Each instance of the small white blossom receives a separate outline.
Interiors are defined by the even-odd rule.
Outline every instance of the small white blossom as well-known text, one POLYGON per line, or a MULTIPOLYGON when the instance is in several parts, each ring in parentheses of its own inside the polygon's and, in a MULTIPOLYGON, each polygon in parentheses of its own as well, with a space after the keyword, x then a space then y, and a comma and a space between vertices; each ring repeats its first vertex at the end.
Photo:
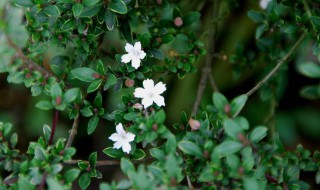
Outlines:
POLYGON ((266 9, 268 5, 272 0, 260 0, 260 6, 262 9, 266 9))
POLYGON ((129 63, 131 60, 131 64, 136 70, 139 66, 140 67, 141 60, 145 58, 146 54, 141 48, 141 44, 140 42, 136 42, 133 47, 132 45, 128 43, 125 45, 125 49, 127 53, 121 56, 121 62, 125 63, 129 63))
POLYGON ((116 127, 116 133, 114 133, 108 138, 111 140, 115 142, 113 148, 114 148, 118 149, 122 147, 123 152, 129 153, 131 151, 131 147, 130 142, 134 140, 135 136, 135 135, 129 132, 127 134, 123 128, 123 126, 120 122, 116 127))
POLYGON ((142 98, 142 103, 145 109, 153 104, 153 102, 157 104, 159 106, 163 106, 165 105, 164 98, 159 94, 162 94, 166 89, 166 85, 161 82, 160 82, 155 85, 154 86, 154 81, 151 79, 147 79, 143 81, 143 87, 145 88, 136 88, 134 94, 134 96, 138 98, 142 98))

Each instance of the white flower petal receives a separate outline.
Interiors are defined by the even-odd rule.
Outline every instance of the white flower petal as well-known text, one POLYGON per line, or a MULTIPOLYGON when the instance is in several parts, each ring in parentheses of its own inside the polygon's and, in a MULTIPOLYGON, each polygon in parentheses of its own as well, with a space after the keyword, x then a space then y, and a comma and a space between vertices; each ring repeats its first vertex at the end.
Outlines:
POLYGON ((139 59, 144 59, 146 55, 146 54, 143 50, 139 52, 139 59))
POLYGON ((122 147, 123 152, 126 152, 128 155, 131 150, 131 144, 130 146, 129 142, 127 142, 123 144, 122 147))
POLYGON ((116 143, 115 141, 113 148, 119 149, 119 148, 123 147, 123 142, 121 141, 117 141, 116 143))
POLYGON ((128 132, 126 135, 128 143, 129 142, 130 142, 134 140, 135 136, 133 133, 128 132))
POLYGON ((136 57, 132 57, 132 67, 135 67, 133 68, 138 69, 140 66, 141 60, 140 59, 136 57))
POLYGON ((268 4, 272 1, 270 0, 260 0, 260 6, 262 9, 266 9, 268 6, 268 4))
POLYGON ((159 106, 165 106, 164 98, 163 97, 159 95, 155 95, 153 98, 153 101, 159 106))
POLYGON ((146 90, 142 88, 136 88, 134 94, 135 97, 140 98, 144 98, 147 94, 146 90))
POLYGON ((152 99, 148 97, 144 98, 143 97, 142 103, 145 109, 152 105, 153 103, 153 99, 152 99))
POLYGON ((131 54, 125 54, 121 56, 121 62, 125 63, 129 63, 132 59, 132 58, 131 54))
POLYGON ((134 48, 131 44, 127 43, 126 42, 125 49, 128 53, 133 51, 134 48))
POLYGON ((152 90, 153 92, 154 85, 154 81, 151 79, 147 79, 143 81, 143 85, 146 90, 148 91, 152 90))
POLYGON ((137 50, 141 50, 141 43, 140 42, 136 42, 134 45, 134 49, 137 50))
POLYGON ((120 135, 116 133, 114 133, 108 138, 113 141, 119 141, 117 140, 121 139, 120 135))
POLYGON ((154 92, 157 94, 162 94, 166 89, 165 83, 164 85, 162 82, 160 82, 156 84, 154 88, 154 92))
POLYGON ((116 130, 119 135, 122 135, 126 133, 123 128, 123 126, 120 122, 116 127, 116 130))

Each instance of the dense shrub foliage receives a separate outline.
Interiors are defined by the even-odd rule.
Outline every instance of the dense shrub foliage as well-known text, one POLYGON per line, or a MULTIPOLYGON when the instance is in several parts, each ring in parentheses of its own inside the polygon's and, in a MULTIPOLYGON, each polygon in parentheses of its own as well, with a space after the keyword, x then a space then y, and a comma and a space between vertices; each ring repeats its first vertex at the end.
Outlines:
MULTIPOLYGON (((247 16, 258 25, 255 31, 256 47, 249 53, 245 53, 242 46, 238 46, 236 53, 228 56, 215 50, 218 42, 223 43, 223 39, 219 39, 219 27, 242 1, 228 0, 198 1, 207 11, 180 9, 179 1, 151 0, 0 0, 0 71, 7 74, 7 81, 12 84, 23 84, 30 89, 32 96, 42 97, 35 106, 42 110, 51 110, 54 114, 52 126, 43 125, 43 135, 34 142, 30 142, 26 152, 18 149, 18 134, 13 132, 11 123, 0 123, 0 189, 46 189, 55 190, 76 188, 88 189, 93 178, 100 179, 108 173, 99 172, 99 168, 118 164, 126 178, 100 183, 100 190, 119 189, 243 189, 247 190, 262 189, 309 189, 310 185, 300 178, 303 171, 313 171, 315 183, 320 183, 320 153, 307 150, 300 145, 294 151, 287 151, 276 132, 263 125, 251 126, 247 118, 241 115, 241 111, 253 93, 258 90, 263 100, 275 99, 281 92, 281 76, 276 72, 287 72, 282 68, 295 56, 295 52, 304 44, 311 44, 314 56, 319 56, 320 0, 274 0, 261 2, 262 9, 248 10, 247 16), (264 68, 260 81, 248 92, 229 99, 216 86, 212 72, 212 62, 216 59, 229 60, 237 77, 241 76, 247 69, 261 64, 264 68), (192 110, 185 110, 175 124, 169 126, 166 122, 166 92, 169 87, 168 77, 175 76, 183 81, 185 76, 196 71, 201 72, 196 99, 192 110), (115 144, 110 147, 93 151, 86 160, 77 160, 77 153, 82 151, 81 147, 72 147, 72 142, 77 136, 79 120, 87 117, 86 135, 92 135, 103 120, 114 124, 114 133, 101 139, 115 144), (60 113, 66 113, 73 122, 68 139, 57 137, 56 129, 60 113), (211 91, 213 99, 204 106, 201 102, 206 85, 211 91), (106 93, 120 91, 122 95, 111 107, 106 93), (101 153, 115 159, 107 160, 97 160, 97 153, 101 153), (195 63, 204 62, 201 69, 195 63)), ((305 59, 298 69, 307 77, 320 79, 320 66, 314 61, 305 59)), ((301 89, 301 96, 316 99, 320 97, 320 84, 314 84, 301 89)))

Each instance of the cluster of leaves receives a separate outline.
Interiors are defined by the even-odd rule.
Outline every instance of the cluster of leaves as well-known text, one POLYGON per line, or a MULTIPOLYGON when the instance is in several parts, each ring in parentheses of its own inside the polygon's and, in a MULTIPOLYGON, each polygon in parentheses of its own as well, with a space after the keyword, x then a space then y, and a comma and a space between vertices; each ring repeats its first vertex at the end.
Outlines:
MULTIPOLYGON (((270 142, 262 140, 267 134, 267 127, 261 126, 250 127, 247 119, 238 115, 248 100, 248 95, 241 95, 230 101, 220 93, 213 93, 213 105, 209 105, 195 116, 189 117, 183 111, 180 122, 170 128, 165 125, 166 113, 154 104, 146 110, 132 94, 133 88, 141 86, 143 80, 160 73, 162 79, 169 74, 175 74, 182 79, 186 74, 195 71, 194 61, 206 52, 193 29, 193 25, 197 24, 201 14, 197 12, 184 13, 174 4, 166 1, 94 0, 10 0, 10 3, 24 8, 26 21, 22 19, 20 9, 11 6, 5 1, 0 2, 0 23, 1 39, 0 53, 5 55, 0 61, 0 71, 8 73, 7 81, 16 84, 24 83, 26 87, 30 88, 33 96, 44 94, 49 98, 36 103, 37 107, 44 110, 68 111, 70 119, 89 117, 87 133, 92 135, 101 119, 123 124, 129 132, 137 136, 131 144, 130 154, 125 154, 122 150, 107 146, 102 152, 112 158, 121 159, 120 168, 129 179, 110 183, 101 183, 100 190, 119 189, 167 189, 172 188, 187 189, 187 183, 206 189, 309 189, 308 184, 300 180, 300 171, 319 171, 319 151, 313 154, 299 146, 295 152, 286 152, 276 135, 270 142), (138 69, 121 62, 124 41, 132 44, 139 41, 147 55, 138 69), (105 106, 105 92, 109 90, 118 91, 127 88, 119 106, 114 111, 105 106), (46 50, 52 46, 65 47, 65 54, 54 55, 47 60, 46 50), (133 165, 137 162, 141 163, 137 168, 133 165), (116 43, 112 42, 112 37, 116 37, 116 43)), ((92 152, 87 161, 79 160, 77 168, 63 167, 75 161, 70 158, 76 153, 75 148, 65 147, 65 139, 58 139, 53 145, 51 142, 53 133, 48 125, 43 127, 44 137, 40 137, 37 142, 31 142, 25 155, 15 148, 18 139, 16 134, 11 134, 11 124, 0 124, 0 168, 6 177, 0 177, 1 182, 0 189, 36 189, 72 189, 72 183, 78 178, 80 189, 88 189, 92 178, 101 178, 102 174, 97 169, 97 152, 92 152)), ((270 61, 278 60, 286 51, 270 51, 275 47, 282 49, 283 40, 295 41, 299 32, 313 31, 308 33, 313 39, 317 39, 320 18, 300 10, 309 5, 301 2, 278 1, 273 0, 266 12, 249 11, 249 17, 259 24, 256 34, 258 47, 269 54, 270 61), (283 20, 285 16, 287 23, 283 20)), ((300 70, 309 76, 319 77, 319 72, 308 65, 300 70)), ((316 176, 316 182, 320 183, 320 171, 316 176)), ((233 62, 245 60, 235 56, 233 62)), ((315 53, 319 52, 315 46, 315 53)))
POLYGON ((35 185, 42 186, 46 183, 50 189, 68 189, 72 187, 72 183, 77 179, 80 173, 80 169, 75 168, 63 170, 62 162, 70 160, 76 151, 75 148, 65 148, 65 139, 58 139, 56 143, 52 145, 49 145, 49 140, 51 133, 50 127, 46 125, 43 126, 43 130, 44 136, 39 138, 37 142, 31 142, 26 153, 22 153, 15 147, 18 141, 18 137, 16 133, 12 134, 11 135, 12 125, 8 123, 0 123, 0 167, 1 171, 6 171, 11 175, 2 175, 0 180, 1 182, 0 189, 11 189, 15 190, 20 189, 35 189, 35 185))

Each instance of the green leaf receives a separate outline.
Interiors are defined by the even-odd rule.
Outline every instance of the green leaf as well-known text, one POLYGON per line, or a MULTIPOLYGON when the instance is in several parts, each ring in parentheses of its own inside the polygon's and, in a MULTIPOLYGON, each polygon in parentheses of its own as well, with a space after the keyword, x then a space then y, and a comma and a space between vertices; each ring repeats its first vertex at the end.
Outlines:
POLYGON ((102 83, 102 79, 97 79, 95 80, 91 83, 87 89, 87 93, 90 93, 95 91, 100 87, 102 83))
POLYGON ((78 97, 80 93, 80 89, 78 88, 71 88, 73 89, 68 89, 64 95, 63 96, 63 100, 66 102, 70 103, 76 100, 78 97))
POLYGON ((92 134, 96 128, 98 124, 99 120, 99 116, 98 115, 94 115, 94 116, 90 118, 88 125, 87 131, 88 135, 92 134))
POLYGON ((35 153, 34 151, 35 156, 35 160, 36 159, 43 161, 47 159, 47 157, 45 151, 43 150, 44 149, 38 146, 35 147, 35 153))
POLYGON ((320 184, 320 170, 318 170, 316 174, 316 183, 319 184, 320 184))
POLYGON ((55 98, 60 97, 62 96, 62 90, 59 84, 57 83, 55 83, 51 86, 50 91, 51 95, 53 99, 57 99, 55 98))
POLYGON ((73 3, 75 1, 73 0, 58 0, 58 3, 73 3))
POLYGON ((131 112, 132 113, 128 113, 124 115, 124 119, 128 121, 133 121, 139 117, 139 113, 131 112))
POLYGON ((61 31, 65 31, 72 30, 76 27, 76 25, 73 19, 71 19, 67 20, 63 25, 62 24, 61 31))
POLYGON ((298 70, 304 75, 311 78, 320 78, 320 65, 312 62, 306 62, 302 64, 299 64, 298 66, 298 70))
POLYGON ((126 14, 127 12, 127 7, 125 3, 121 0, 111 0, 108 4, 108 6, 110 10, 119 14, 126 14))
POLYGON ((100 92, 98 93, 97 94, 94 100, 94 106, 97 108, 101 108, 102 106, 102 96, 100 92))
POLYGON ((248 178, 250 177, 245 177, 243 180, 243 182, 244 190, 248 190, 259 189, 260 187, 258 182, 257 179, 256 179, 252 177, 248 178))
POLYGON ((305 98, 310 99, 316 99, 320 98, 320 86, 318 85, 310 85, 312 86, 307 86, 302 88, 300 91, 300 95, 305 98))
POLYGON ((125 158, 121 158, 120 166, 123 173, 127 175, 128 175, 129 172, 134 172, 135 170, 133 165, 129 160, 125 158))
POLYGON ((134 155, 133 153, 132 157, 134 160, 139 160, 143 159, 146 155, 144 151, 140 149, 136 149, 138 150, 135 150, 134 155))
POLYGON ((88 7, 84 7, 80 15, 80 17, 92 17, 96 15, 97 15, 101 8, 101 5, 99 4, 96 5, 88 7))
POLYGON ((255 129, 250 133, 249 138, 252 142, 256 143, 260 141, 262 139, 267 135, 267 132, 268 128, 263 126, 258 126, 260 127, 255 127, 255 129))
POLYGON ((90 166, 95 167, 95 166, 97 159, 97 152, 92 152, 94 153, 91 153, 88 159, 90 166))
POLYGON ((34 6, 33 0, 13 0, 13 3, 17 5, 18 6, 20 6, 25 8, 29 7, 27 8, 34 6))
POLYGON ((202 156, 203 155, 201 150, 199 146, 196 144, 190 141, 180 141, 180 143, 178 145, 179 149, 183 151, 186 154, 191 155, 196 157, 201 158, 202 156))
POLYGON ((93 115, 93 113, 89 107, 83 107, 80 111, 83 116, 85 117, 89 117, 93 115))
POLYGON ((225 108, 225 107, 228 103, 228 101, 226 97, 220 93, 216 92, 213 95, 213 102, 214 104, 220 112, 224 112, 225 108))
POLYGON ((22 175, 20 177, 19 175, 18 185, 18 189, 25 190, 35 190, 36 188, 36 186, 32 185, 32 184, 28 178, 22 175))
POLYGON ((235 118, 234 117, 234 121, 244 130, 248 130, 249 128, 249 124, 248 120, 244 117, 239 116, 235 118))
POLYGON ((54 5, 50 5, 48 6, 43 9, 44 13, 45 13, 50 17, 58 17, 60 16, 60 12, 58 7, 54 5))
POLYGON ((162 109, 156 113, 155 116, 155 120, 158 125, 160 125, 164 123, 166 118, 166 117, 165 113, 163 109, 162 109))
POLYGON ((263 23, 259 25, 256 30, 255 37, 257 39, 259 39, 264 33, 265 32, 269 29, 267 28, 269 28, 267 23, 263 23))
POLYGON ((80 67, 82 68, 77 68, 72 70, 71 72, 75 77, 76 78, 82 81, 87 82, 91 82, 95 80, 95 79, 94 75, 98 73, 94 70, 90 68, 84 67, 80 67))
POLYGON ((149 49, 148 52, 150 55, 150 57, 153 57, 160 60, 164 60, 164 55, 162 51, 158 49, 149 49))
POLYGON ((50 110, 54 108, 54 107, 51 102, 47 101, 39 101, 35 106, 40 109, 45 110, 50 110))
POLYGON ((108 89, 113 85, 117 83, 117 79, 115 75, 111 74, 107 77, 107 80, 104 86, 104 90, 107 90, 108 89))
POLYGON ((310 19, 312 23, 315 27, 316 30, 319 31, 320 31, 320 17, 318 16, 311 16, 310 19))
POLYGON ((183 26, 189 26, 195 22, 198 21, 201 15, 199 12, 189 12, 183 19, 183 26))
POLYGON ((249 11, 248 12, 248 17, 250 18, 255 22, 260 23, 264 21, 265 19, 266 21, 266 17, 263 13, 251 10, 249 11))
POLYGON ((51 190, 64 190, 63 186, 59 183, 61 182, 56 181, 53 177, 49 176, 48 176, 46 181, 48 186, 48 189, 51 190))
POLYGON ((100 2, 100 0, 83 0, 82 3, 86 6, 92 6, 100 2))
POLYGON ((80 176, 79 181, 79 185, 81 189, 82 190, 83 190, 87 189, 91 182, 91 178, 89 177, 88 173, 84 173, 80 176))
POLYGON ((230 119, 226 119, 224 122, 224 128, 227 135, 235 140, 238 140, 239 139, 238 136, 240 134, 244 131, 243 130, 234 120, 230 119))
POLYGON ((81 171, 79 169, 73 168, 71 169, 66 172, 65 173, 63 179, 64 177, 64 180, 68 183, 70 183, 76 180, 80 174, 81 171))
POLYGON ((168 138, 167 142, 165 144, 165 149, 167 154, 170 153, 171 153, 175 152, 177 145, 177 141, 175 136, 171 134, 168 138))
POLYGON ((83 6, 81 3, 75 3, 72 7, 72 11, 75 18, 78 18, 81 14, 83 10, 84 7, 83 6))
POLYGON ((113 158, 120 158, 124 156, 124 152, 123 151, 119 149, 115 149, 111 147, 109 147, 105 149, 104 148, 103 153, 104 153, 109 156, 113 158))
POLYGON ((13 146, 13 149, 16 145, 18 141, 18 135, 16 133, 12 134, 12 136, 10 138, 10 144, 12 148, 13 146))
POLYGON ((290 34, 295 33, 302 27, 297 26, 299 25, 293 24, 289 24, 291 25, 287 25, 284 29, 284 32, 290 34))
POLYGON ((51 135, 51 128, 47 125, 43 125, 43 129, 44 137, 47 143, 48 143, 51 135))
POLYGON ((159 160, 164 160, 165 158, 165 153, 161 150, 157 148, 154 148, 150 149, 150 152, 151 156, 159 160))
POLYGON ((247 100, 248 96, 244 94, 242 95, 241 95, 235 98, 231 101, 231 113, 234 118, 236 114, 240 113, 240 112, 244 106, 247 100))
POLYGON ((107 27, 108 30, 111 31, 114 29, 115 24, 116 20, 116 16, 115 13, 114 13, 108 8, 107 10, 106 8, 105 15, 105 23, 107 27))
POLYGON ((242 149, 243 145, 239 142, 230 140, 227 140, 217 146, 215 149, 216 152, 221 156, 225 156, 236 153, 237 152, 242 149))

